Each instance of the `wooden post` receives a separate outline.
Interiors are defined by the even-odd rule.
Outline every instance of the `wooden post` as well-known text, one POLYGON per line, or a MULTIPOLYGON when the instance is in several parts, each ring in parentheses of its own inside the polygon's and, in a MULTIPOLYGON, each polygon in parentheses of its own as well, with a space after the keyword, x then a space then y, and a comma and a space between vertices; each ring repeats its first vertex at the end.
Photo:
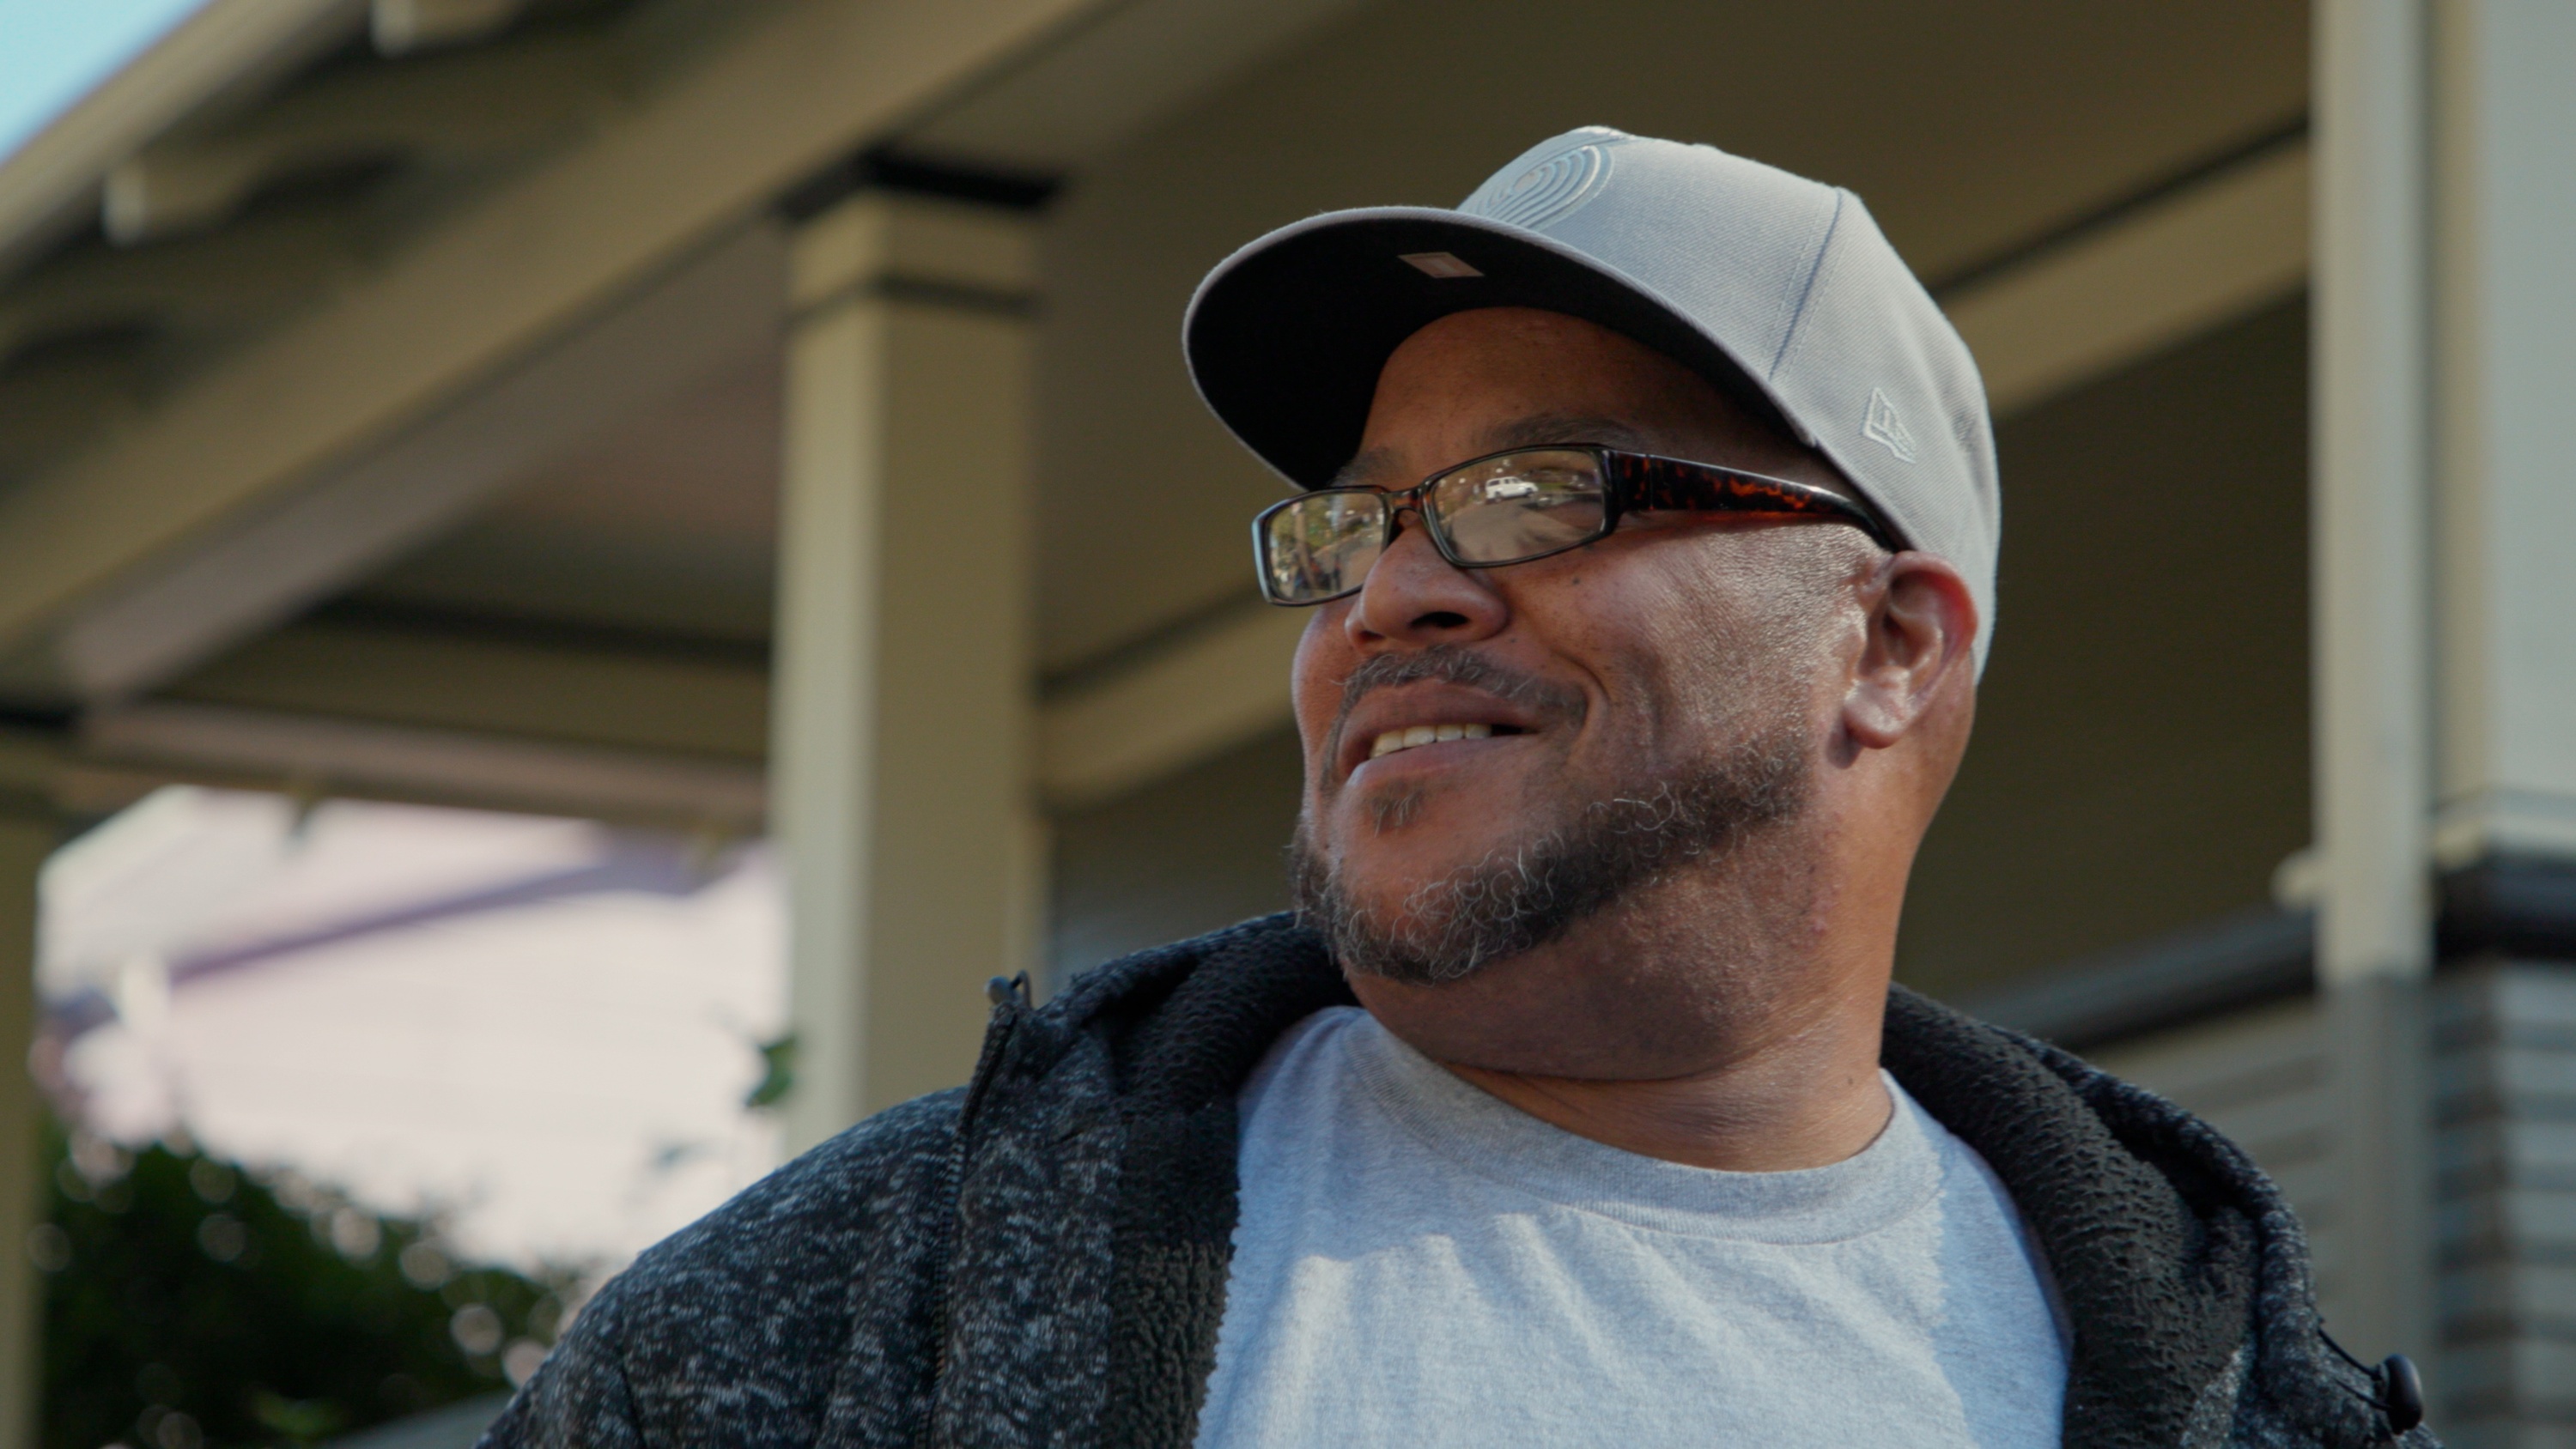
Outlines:
POLYGON ((2315 805, 2321 876, 2317 957, 2335 1098, 2341 1257, 2332 1331, 2367 1358, 2402 1350, 2430 1368, 2432 1312, 2425 992, 2432 961, 2428 824, 2432 719, 2428 701, 2429 423, 2426 19, 2417 0, 2322 0, 2316 11, 2316 207, 2314 231, 2312 464, 2315 805))
POLYGON ((42 1316, 42 1285, 28 1247, 43 1195, 39 1149, 42 1106, 27 1062, 37 1020, 34 962, 37 873, 59 840, 59 824, 43 809, 22 807, 0 795, 0 1449, 32 1449, 36 1443, 42 1316))
POLYGON ((808 1147, 877 1109, 968 1077, 988 1011, 984 982, 1035 964, 1041 859, 1032 766, 1033 688, 1028 410, 1033 250, 1028 216, 988 206, 871 189, 802 223, 792 245, 772 786, 773 816, 789 870, 797 1081, 786 1106, 791 1147, 808 1147))

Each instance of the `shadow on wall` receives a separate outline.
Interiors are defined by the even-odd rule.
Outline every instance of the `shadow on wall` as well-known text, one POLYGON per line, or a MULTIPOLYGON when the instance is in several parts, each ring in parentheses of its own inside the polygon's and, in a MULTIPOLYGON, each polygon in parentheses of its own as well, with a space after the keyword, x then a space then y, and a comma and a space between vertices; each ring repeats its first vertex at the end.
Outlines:
POLYGON ((1046 990, 1059 989, 1077 974, 1110 959, 1287 907, 1286 854, 1302 787, 1302 763, 1294 730, 1280 730, 1128 797, 1056 819, 1053 933, 1046 990))
POLYGON ((1997 437, 2006 504, 1996 651, 1981 688, 1975 742, 1914 870, 1900 944, 1899 976, 1935 994, 1955 996, 2267 903, 2275 866, 2309 842, 2306 304, 2295 300, 2218 331, 2004 424, 1997 437))

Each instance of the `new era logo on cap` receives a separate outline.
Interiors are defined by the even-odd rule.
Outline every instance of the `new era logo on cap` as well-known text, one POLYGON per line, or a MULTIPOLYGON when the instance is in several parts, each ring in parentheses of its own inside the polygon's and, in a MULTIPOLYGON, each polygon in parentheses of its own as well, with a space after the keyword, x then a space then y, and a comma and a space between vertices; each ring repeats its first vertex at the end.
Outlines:
POLYGON ((1881 444, 1901 461, 1909 463, 1916 461, 1917 451, 1915 440, 1883 390, 1872 388, 1862 429, 1863 436, 1881 444))

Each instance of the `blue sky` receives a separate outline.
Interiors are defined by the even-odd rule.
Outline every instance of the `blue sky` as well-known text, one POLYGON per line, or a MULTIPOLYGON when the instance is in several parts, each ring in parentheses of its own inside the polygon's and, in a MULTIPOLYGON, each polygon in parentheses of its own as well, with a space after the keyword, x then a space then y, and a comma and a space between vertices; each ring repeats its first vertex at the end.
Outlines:
POLYGON ((204 0, 0 0, 0 158, 14 152, 43 126, 200 5, 204 0))

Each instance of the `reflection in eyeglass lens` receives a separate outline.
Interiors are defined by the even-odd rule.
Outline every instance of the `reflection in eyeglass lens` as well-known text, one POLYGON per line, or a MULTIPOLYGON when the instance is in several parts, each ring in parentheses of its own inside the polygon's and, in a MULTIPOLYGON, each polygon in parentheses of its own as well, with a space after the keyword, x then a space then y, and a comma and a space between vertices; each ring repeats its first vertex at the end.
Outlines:
POLYGON ((1291 601, 1329 596, 1349 588, 1374 560, 1383 532, 1383 501, 1373 494, 1331 491, 1309 496, 1270 516, 1266 532, 1264 556, 1272 597, 1291 601))
POLYGON ((1435 483, 1429 500, 1454 551, 1464 561, 1474 563, 1512 562, 1570 547, 1597 536, 1606 515, 1605 490, 1595 461, 1589 454, 1549 450, 1492 460, 1435 483))

